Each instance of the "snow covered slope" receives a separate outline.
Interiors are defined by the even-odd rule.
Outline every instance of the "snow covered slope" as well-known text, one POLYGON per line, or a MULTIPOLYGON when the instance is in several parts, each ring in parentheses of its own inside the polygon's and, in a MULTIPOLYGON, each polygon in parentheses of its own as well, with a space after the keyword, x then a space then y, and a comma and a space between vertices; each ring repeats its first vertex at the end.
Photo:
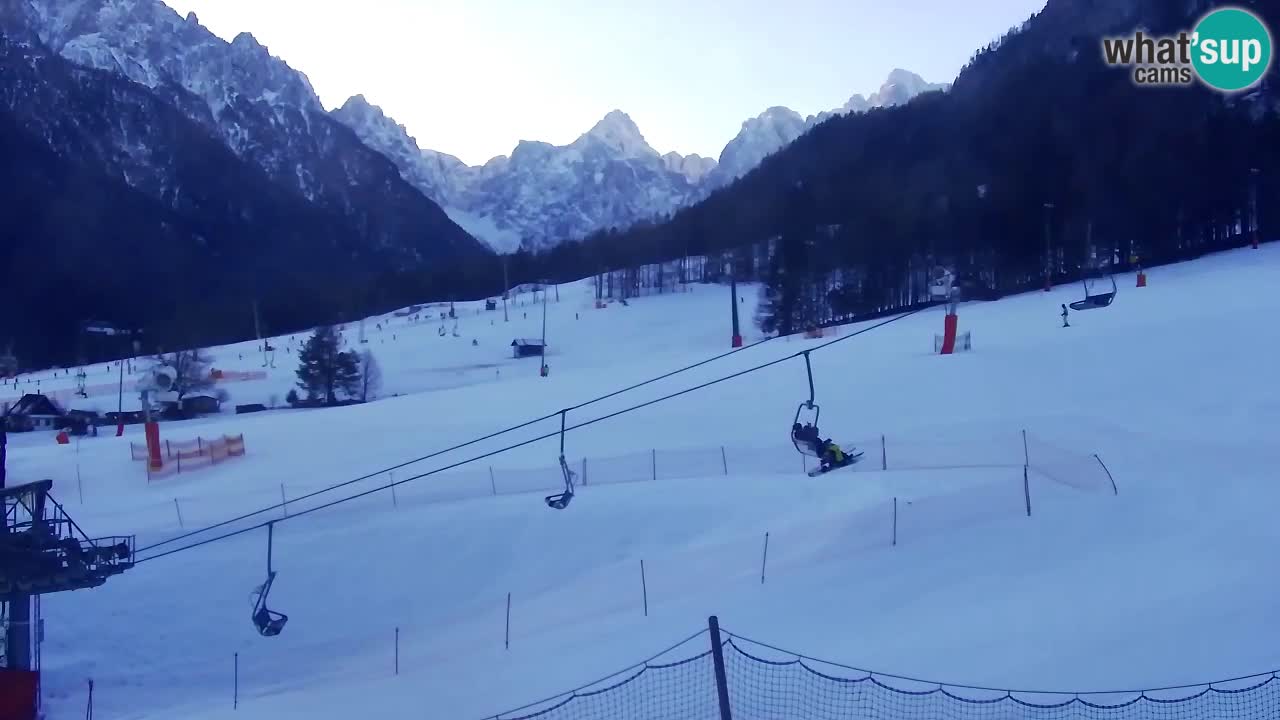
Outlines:
MULTIPOLYGON (((486 491, 516 468, 554 465, 559 445, 552 438, 457 469, 453 480, 431 476, 277 525, 273 604, 291 617, 283 636, 261 639, 250 626, 247 594, 265 575, 264 530, 147 562, 96 591, 46 597, 45 688, 52 717, 84 712, 84 678, 93 677, 98 715, 117 718, 489 717, 629 665, 697 630, 713 612, 732 630, 814 655, 890 672, 982 685, 1081 690, 1202 682, 1280 667, 1280 653, 1267 636, 1280 590, 1269 568, 1277 541, 1274 426, 1280 419, 1280 386, 1268 380, 1279 347, 1265 299, 1280 262, 1280 244, 1153 270, 1146 289, 1124 275, 1113 307, 1074 315, 1070 329, 1060 327, 1058 305, 1079 298, 1079 286, 960 306, 960 330, 973 332, 974 352, 942 358, 929 352, 943 311, 929 310, 812 354, 823 432, 842 438, 885 438, 892 466, 898 438, 964 455, 985 443, 1022 453, 1019 430, 1030 430, 1032 462, 1060 463, 1031 477, 1033 517, 1024 515, 1021 467, 842 473, 809 480, 786 437, 797 404, 809 396, 802 361, 795 359, 568 433, 566 452, 588 459, 588 483, 565 512, 548 510, 538 492, 437 503, 434 488, 461 481, 486 491), (621 454, 674 459, 679 448, 723 447, 729 469, 701 468, 693 477, 611 485, 590 459, 621 454), (1070 484, 1076 457, 1104 457, 1120 492, 1070 484), (790 451, 795 473, 733 465, 743 454, 790 451), (882 532, 893 496, 902 507, 897 548, 882 532), (761 540, 770 532, 768 582, 760 585, 761 540), (239 653, 240 708, 232 709, 233 653, 239 653), (642 614, 639 560, 645 560, 649 614, 642 614), (507 593, 512 595, 510 649, 503 648, 507 593)), ((289 498, 291 517, 325 499, 296 500, 305 490, 376 471, 535 417, 554 416, 516 433, 393 471, 397 480, 558 429, 558 410, 728 349, 725 288, 706 286, 595 310, 586 284, 573 284, 547 302, 550 377, 538 378, 537 361, 509 359, 509 339, 541 333, 541 306, 526 294, 504 313, 461 303, 442 337, 439 307, 419 308, 423 320, 377 318, 365 327, 394 397, 352 408, 231 415, 162 427, 165 438, 243 432, 248 456, 149 484, 122 439, 103 437, 57 447, 48 433, 11 436, 10 482, 53 477, 55 494, 91 533, 137 532, 146 546, 187 529, 289 498)), ((815 346, 817 341, 779 339, 567 415, 572 425, 815 346)), ((266 380, 229 385, 236 403, 281 396, 292 380, 285 336, 266 380)), ((220 369, 264 370, 253 343, 214 350, 220 369)), ((391 478, 385 473, 346 490, 376 489, 391 478)))

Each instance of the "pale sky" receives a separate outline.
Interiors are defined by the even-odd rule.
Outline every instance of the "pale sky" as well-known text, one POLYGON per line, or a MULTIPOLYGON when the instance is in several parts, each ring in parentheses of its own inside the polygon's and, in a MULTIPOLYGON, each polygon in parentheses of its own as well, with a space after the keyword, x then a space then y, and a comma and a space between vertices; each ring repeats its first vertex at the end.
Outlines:
POLYGON ((247 30, 273 53, 307 75, 326 107, 338 107, 351 95, 362 94, 408 128, 421 147, 450 153, 473 165, 510 152, 521 138, 566 145, 614 108, 628 112, 654 149, 716 157, 745 120, 774 105, 788 106, 805 116, 843 105, 850 95, 874 93, 895 66, 911 70, 932 82, 950 82, 975 51, 1042 8, 1045 0, 639 0, 164 0, 183 15, 194 9, 202 24, 225 40, 247 30))

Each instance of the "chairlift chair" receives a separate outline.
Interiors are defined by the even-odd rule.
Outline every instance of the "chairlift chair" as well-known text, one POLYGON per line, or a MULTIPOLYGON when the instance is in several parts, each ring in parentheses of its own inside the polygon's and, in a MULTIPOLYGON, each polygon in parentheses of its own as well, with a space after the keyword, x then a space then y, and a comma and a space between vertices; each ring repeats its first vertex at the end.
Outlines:
POLYGON ((565 483, 565 491, 547 496, 543 499, 549 507, 559 510, 565 509, 570 503, 574 495, 574 479, 575 473, 569 469, 568 464, 562 454, 559 459, 565 483))
POLYGON ((809 356, 809 352, 804 352, 803 356, 806 364, 806 369, 809 386, 809 398, 798 405, 793 421, 791 436, 793 444, 800 454, 812 457, 821 457, 816 445, 821 443, 817 427, 820 414, 820 407, 815 402, 814 384, 809 356), (803 427, 813 427, 814 438, 800 437, 797 432, 803 427), (807 423, 801 424, 801 417, 807 411, 812 412, 812 419, 807 423))
POLYGON ((255 597, 254 608, 252 619, 259 633, 264 636, 270 637, 279 635, 288 620, 287 615, 269 609, 266 605, 266 598, 277 573, 270 571, 266 581, 256 589, 254 593, 255 597))
POLYGON ((819 456, 810 439, 798 436, 796 431, 801 427, 812 426, 815 430, 815 435, 821 408, 810 400, 802 403, 798 406, 793 423, 791 439, 798 452, 805 456, 815 457, 819 456), (802 423, 800 417, 810 410, 812 415, 808 422, 802 423))
POLYGON ((544 498, 545 503, 553 509, 562 510, 568 506, 574 495, 574 478, 575 474, 569 467, 564 454, 564 441, 566 417, 566 411, 561 410, 560 415, 561 420, 559 461, 565 485, 564 492, 549 495, 544 498))
POLYGON ((266 602, 276 574, 272 567, 272 551, 273 523, 268 523, 268 571, 266 581, 254 590, 253 612, 251 618, 260 635, 267 637, 272 637, 280 634, 288 620, 288 615, 268 609, 266 602))
POLYGON ((954 273, 945 268, 938 268, 935 272, 935 277, 931 279, 929 286, 930 297, 935 300, 945 300, 952 297, 952 292, 955 282, 955 278, 954 273))
POLYGON ((1079 311, 1109 307, 1114 301, 1117 291, 1114 275, 1108 274, 1106 278, 1110 279, 1111 288, 1110 292, 1091 294, 1089 287, 1089 278, 1082 279, 1085 292, 1085 299, 1071 303, 1069 307, 1073 310, 1079 311))

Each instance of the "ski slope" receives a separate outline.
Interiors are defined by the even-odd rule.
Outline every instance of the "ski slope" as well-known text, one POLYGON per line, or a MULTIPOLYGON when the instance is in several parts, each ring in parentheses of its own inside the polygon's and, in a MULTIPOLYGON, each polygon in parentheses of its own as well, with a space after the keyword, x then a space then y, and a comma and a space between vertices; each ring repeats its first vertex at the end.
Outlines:
MULTIPOLYGON (((553 467, 560 447, 553 437, 463 467, 275 525, 273 607, 291 616, 282 636, 262 639, 249 623, 249 592, 265 578, 265 530, 255 531, 141 564, 98 590, 45 597, 44 693, 51 718, 83 714, 89 677, 100 718, 483 718, 565 691, 649 656, 702 627, 713 612, 734 632, 857 666, 957 683, 1052 690, 1099 690, 1202 682, 1280 668, 1280 654, 1267 633, 1280 592, 1274 573, 1277 444, 1271 437, 1280 415, 1269 291, 1280 262, 1280 246, 1270 245, 1153 270, 1147 289, 1123 275, 1114 307, 1074 315, 1062 329, 1058 306, 1079 298, 1079 286, 960 306, 960 328, 973 334, 974 352, 945 358, 929 353, 944 311, 931 309, 812 354, 823 432, 836 438, 904 439, 898 448, 951 448, 959 468, 879 472, 873 463, 810 480, 786 438, 796 407, 809 393, 802 360, 795 359, 569 432, 565 452, 573 459, 725 447, 732 472, 653 482, 587 485, 563 513, 545 508, 539 491, 441 502, 432 484, 489 482, 488 469, 553 467), (1025 516, 1022 468, 969 460, 1007 451, 1023 429, 1068 460, 1029 479, 1034 515, 1025 516), (1076 459, 1104 457, 1120 490, 1054 480, 1088 473, 1076 459), (885 543, 885 507, 900 498, 899 544, 885 543), (233 655, 239 654, 239 708, 233 710, 233 655), (766 583, 760 581, 762 540, 770 536, 766 583), (507 593, 511 594, 510 648, 503 647, 507 593), (645 563, 648 615, 643 614, 639 561, 645 563), (785 452, 796 471, 787 475, 772 463, 785 452)), ((365 332, 386 376, 381 400, 361 406, 223 416, 161 426, 165 439, 244 433, 247 456, 151 483, 127 450, 142 429, 58 447, 48 432, 10 436, 10 483, 53 477, 55 495, 90 534, 136 533, 142 547, 187 530, 407 461, 585 401, 728 350, 727 288, 712 285, 595 310, 587 283, 563 285, 546 306, 550 377, 538 377, 538 361, 510 358, 510 339, 541 335, 542 307, 526 294, 504 315, 459 302, 458 338, 431 306, 417 323, 392 315, 366 321, 365 332)), ((820 345, 824 341, 778 339, 568 414, 570 426, 820 345)), ((233 404, 284 398, 296 359, 284 335, 264 379, 226 384, 233 404)), ((556 431, 558 417, 394 472, 399 480, 556 431)), ((253 342, 212 349, 219 369, 262 373, 263 355, 253 342)), ((42 389, 74 388, 74 379, 45 373, 42 389)), ((350 495, 387 484, 385 474, 342 490, 350 495)), ((113 411, 116 397, 94 396, 76 403, 113 411)), ((743 287, 743 324, 753 316, 755 288, 743 287)), ((291 516, 330 499, 290 501, 291 516)))

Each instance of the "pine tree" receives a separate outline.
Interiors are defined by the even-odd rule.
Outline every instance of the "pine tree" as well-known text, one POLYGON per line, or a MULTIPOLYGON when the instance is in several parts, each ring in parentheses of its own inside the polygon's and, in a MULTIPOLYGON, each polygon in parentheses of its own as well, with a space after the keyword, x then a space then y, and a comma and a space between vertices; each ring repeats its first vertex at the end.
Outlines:
POLYGON ((309 400, 320 400, 329 405, 337 403, 339 390, 348 398, 357 397, 360 386, 359 360, 355 352, 343 352, 339 350, 340 338, 331 326, 322 326, 309 338, 299 353, 299 367, 296 373, 299 387, 307 392, 309 400))
POLYGON ((811 189, 803 183, 797 182, 788 193, 781 221, 783 232, 777 239, 772 256, 769 276, 763 290, 757 321, 763 332, 787 335, 817 324, 818 316, 816 304, 813 300, 814 290, 812 268, 815 257, 815 211, 811 189))

